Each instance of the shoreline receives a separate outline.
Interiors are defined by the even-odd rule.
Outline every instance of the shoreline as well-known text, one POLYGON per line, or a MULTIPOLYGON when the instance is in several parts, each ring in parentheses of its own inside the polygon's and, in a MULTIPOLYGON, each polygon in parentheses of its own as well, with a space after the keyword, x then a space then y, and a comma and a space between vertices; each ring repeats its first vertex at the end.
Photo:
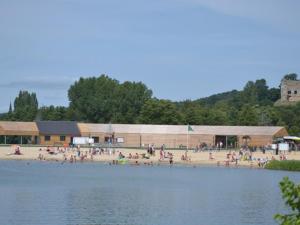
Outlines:
MULTIPOLYGON (((203 166, 208 166, 230 168, 263 168, 258 166, 258 159, 267 159, 271 160, 271 158, 279 159, 279 156, 274 155, 272 151, 268 151, 264 154, 261 152, 253 152, 253 161, 242 160, 238 160, 237 166, 235 161, 228 159, 229 150, 212 151, 211 154, 209 151, 195 152, 191 150, 164 150, 172 155, 173 165, 192 167, 203 166), (187 160, 182 160, 182 156, 187 156, 187 160), (209 159, 212 155, 213 159, 209 159)), ((73 161, 74 164, 81 163, 80 159, 77 155, 78 151, 75 149, 67 149, 65 150, 62 148, 58 150, 57 147, 50 147, 51 151, 58 151, 55 154, 50 154, 46 150, 46 148, 36 147, 26 147, 22 146, 20 147, 21 155, 13 155, 15 146, 0 146, 0 161, 5 160, 13 160, 44 161, 52 161, 62 163, 70 163, 70 159, 74 157, 75 162, 73 161), (40 160, 40 155, 43 158, 40 160)), ((158 166, 169 166, 170 164, 169 159, 160 160, 160 150, 156 150, 156 154, 148 159, 143 158, 133 159, 128 159, 129 155, 139 156, 147 154, 147 150, 135 149, 114 149, 115 153, 107 152, 101 155, 97 154, 92 156, 91 152, 89 152, 89 148, 83 148, 79 150, 83 153, 81 154, 86 154, 86 158, 82 162, 112 164, 117 161, 119 154, 125 155, 124 163, 123 161, 117 164, 126 164, 135 166, 140 165, 144 165, 149 166, 153 165, 158 166)), ((300 160, 300 152, 291 152, 286 155, 287 159, 292 160, 300 160)), ((238 150, 230 152, 237 155, 238 155, 238 150)))
POLYGON ((61 160, 51 159, 46 160, 30 159, 6 159, 0 158, 0 162, 5 161, 13 161, 26 162, 47 163, 56 163, 61 165, 66 164, 72 165, 81 164, 95 164, 111 166, 118 166, 122 167, 123 166, 144 167, 176 167, 197 168, 201 168, 199 167, 207 168, 211 167, 212 168, 216 168, 237 169, 264 169, 264 168, 256 166, 239 165, 235 165, 231 164, 230 166, 220 165, 209 163, 188 163, 176 162, 171 165, 168 163, 163 163, 153 162, 153 164, 152 165, 147 163, 139 163, 139 165, 133 164, 135 163, 117 164, 113 164, 109 161, 95 161, 87 160, 83 162, 78 162, 74 163, 66 162, 61 160))

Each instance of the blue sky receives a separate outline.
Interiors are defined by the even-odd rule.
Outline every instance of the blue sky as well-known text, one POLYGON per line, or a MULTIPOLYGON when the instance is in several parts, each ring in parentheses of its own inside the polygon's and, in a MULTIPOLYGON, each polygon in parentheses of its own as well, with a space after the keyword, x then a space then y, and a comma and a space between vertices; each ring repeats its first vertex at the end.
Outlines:
POLYGON ((300 1, 296 0, 172 0, 126 0, 53 0, 45 1, 29 0, 25 1, 7 0, 0 0, 0 112, 8 111, 9 102, 13 101, 20 89, 36 92, 40 105, 68 105, 67 91, 70 85, 80 77, 96 76, 106 74, 122 82, 126 80, 143 82, 152 89, 155 97, 174 100, 195 99, 234 89, 241 90, 247 81, 265 77, 271 87, 278 86, 283 75, 290 72, 300 73, 300 1))

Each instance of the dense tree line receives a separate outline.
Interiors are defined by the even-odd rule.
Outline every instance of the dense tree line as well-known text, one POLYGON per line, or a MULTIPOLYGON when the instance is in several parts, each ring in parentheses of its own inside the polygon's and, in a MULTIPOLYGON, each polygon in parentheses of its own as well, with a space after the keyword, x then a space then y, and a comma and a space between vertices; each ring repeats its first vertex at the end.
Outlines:
MULTIPOLYGON (((295 105, 275 107, 274 104, 280 97, 280 88, 269 88, 265 79, 261 79, 254 81, 249 81, 241 91, 235 90, 192 101, 188 100, 177 102, 152 97, 152 91, 144 84, 140 82, 131 82, 127 81, 123 83, 102 74, 101 77, 81 78, 72 85, 68 91, 68 95, 70 103, 69 107, 53 106, 38 108, 38 103, 35 93, 30 94, 26 91, 21 91, 14 102, 14 109, 11 105, 8 113, 0 115, 1 120, 21 120, 25 121, 40 120, 73 120, 86 122, 103 123, 126 123, 163 124, 182 124, 205 125, 233 125, 286 126, 290 133, 296 135, 300 135, 300 103, 295 105)), ((297 74, 286 74, 283 79, 297 80, 297 74)))
POLYGON ((30 93, 27 91, 20 91, 14 102, 14 110, 11 104, 10 102, 10 104, 8 113, 2 114, 0 115, 0 119, 4 120, 21 121, 33 121, 35 118, 38 112, 38 101, 35 93, 30 93))
POLYGON ((147 86, 140 82, 125 82, 121 84, 116 80, 110 78, 107 76, 103 75, 97 78, 94 77, 90 78, 82 78, 70 87, 68 94, 70 102, 70 109, 73 114, 75 119, 80 121, 104 123, 110 122, 115 123, 134 123, 136 122, 141 110, 144 105, 152 96, 152 92, 147 86))

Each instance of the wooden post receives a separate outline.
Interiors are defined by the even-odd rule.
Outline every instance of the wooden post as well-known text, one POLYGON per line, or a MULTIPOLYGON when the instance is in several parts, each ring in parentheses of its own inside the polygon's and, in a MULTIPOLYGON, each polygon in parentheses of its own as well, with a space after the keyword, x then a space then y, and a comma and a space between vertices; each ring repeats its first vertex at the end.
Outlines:
POLYGON ((140 148, 142 148, 142 137, 140 133, 140 148))
POLYGON ((228 136, 226 134, 226 151, 228 148, 228 136))
POLYGON ((189 137, 189 124, 187 128, 186 139, 186 150, 188 150, 189 140, 188 141, 189 137))

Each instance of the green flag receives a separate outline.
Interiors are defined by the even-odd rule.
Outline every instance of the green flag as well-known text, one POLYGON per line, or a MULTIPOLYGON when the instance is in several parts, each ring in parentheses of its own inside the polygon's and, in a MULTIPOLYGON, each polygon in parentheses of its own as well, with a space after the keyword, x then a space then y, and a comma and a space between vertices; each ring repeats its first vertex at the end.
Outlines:
POLYGON ((193 131, 194 131, 192 127, 189 125, 188 126, 188 132, 193 131))

